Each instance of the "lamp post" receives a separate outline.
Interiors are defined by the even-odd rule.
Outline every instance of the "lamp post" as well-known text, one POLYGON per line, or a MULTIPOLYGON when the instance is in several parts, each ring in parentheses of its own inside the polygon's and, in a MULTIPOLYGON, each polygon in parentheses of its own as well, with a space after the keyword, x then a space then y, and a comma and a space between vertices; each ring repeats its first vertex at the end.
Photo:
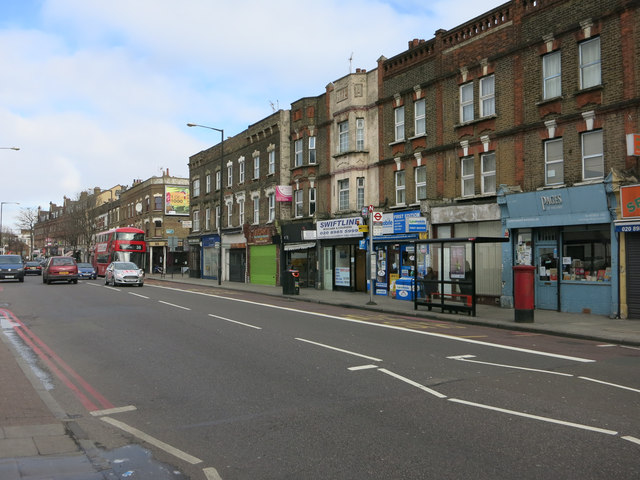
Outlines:
POLYGON ((18 147, 0 147, 0 149, 7 149, 17 151, 21 149, 18 147))
POLYGON ((3 207, 6 204, 19 204, 19 202, 0 202, 0 253, 4 254, 3 233, 2 215, 3 207))
POLYGON ((188 127, 200 127, 220 132, 221 136, 220 151, 220 184, 219 207, 219 213, 217 221, 217 227, 219 238, 218 263, 218 285, 221 285, 222 271, 222 232, 221 227, 223 203, 224 200, 223 195, 223 184, 224 150, 224 130, 213 127, 190 123, 186 123, 188 127))

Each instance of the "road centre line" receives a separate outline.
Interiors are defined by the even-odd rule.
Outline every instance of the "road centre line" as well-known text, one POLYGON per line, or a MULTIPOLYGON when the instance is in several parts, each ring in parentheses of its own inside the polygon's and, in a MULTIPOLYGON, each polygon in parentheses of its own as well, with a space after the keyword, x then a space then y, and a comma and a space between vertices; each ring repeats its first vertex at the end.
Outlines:
POLYGON ((214 467, 203 468, 203 472, 207 480, 222 480, 222 479, 217 471, 214 467))
POLYGON ((384 373, 418 388, 439 398, 447 398, 447 396, 427 387, 405 377, 399 375, 383 368, 379 368, 378 371, 384 373))
POLYGON ((570 422, 530 414, 501 408, 483 404, 452 398, 448 398, 449 401, 466 405, 485 409, 517 416, 566 426, 611 435, 617 435, 618 432, 606 429, 570 422))
POLYGON ((637 389, 607 382, 587 377, 579 376, 578 378, 589 381, 606 385, 622 389, 629 390, 635 392, 640 393, 640 389, 637 389))
POLYGON ((323 347, 329 349, 356 356, 377 362, 382 362, 383 360, 381 359, 365 355, 335 347, 300 338, 294 338, 296 340, 323 347))
POLYGON ((523 370, 542 373, 556 375, 572 377, 575 375, 571 374, 532 368, 525 367, 487 362, 469 359, 476 357, 473 355, 461 355, 459 356, 451 356, 446 358, 465 362, 481 364, 492 366, 514 369, 523 370))
POLYGON ((182 309, 190 311, 192 309, 190 308, 174 304, 160 300, 158 302, 169 306, 173 306, 173 307, 182 309))
POLYGON ((196 457, 190 455, 137 429, 110 417, 101 417, 100 419, 105 422, 140 439, 141 440, 154 446, 184 461, 193 465, 200 463, 202 463, 202 460, 196 457))
POLYGON ((210 314, 208 314, 208 316, 222 320, 229 322, 256 329, 260 330, 263 328, 261 327, 260 327, 241 322, 230 319, 216 315, 210 314))
POLYGON ((640 445, 640 439, 632 436, 624 436, 620 438, 631 442, 640 445))
POLYGON ((132 295, 145 299, 149 299, 150 297, 139 294, 138 293, 128 292, 128 294, 132 295))
POLYGON ((366 365, 350 367, 349 366, 348 370, 353 371, 358 371, 362 370, 378 368, 378 366, 377 365, 369 364, 370 365, 366 365))
POLYGON ((413 329, 391 325, 375 323, 334 315, 332 315, 269 304, 205 293, 171 287, 152 285, 148 285, 151 287, 183 292, 198 295, 222 299, 229 301, 243 303, 280 310, 326 318, 375 327, 382 328, 445 339, 448 340, 468 343, 518 352, 555 358, 585 363, 595 362, 595 360, 550 353, 510 346, 497 344, 466 338, 457 337, 450 335, 413 329))

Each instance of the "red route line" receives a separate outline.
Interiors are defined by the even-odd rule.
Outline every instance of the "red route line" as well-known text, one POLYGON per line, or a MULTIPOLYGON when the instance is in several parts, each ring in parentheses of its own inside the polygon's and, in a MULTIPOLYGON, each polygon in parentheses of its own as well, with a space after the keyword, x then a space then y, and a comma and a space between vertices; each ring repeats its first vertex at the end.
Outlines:
POLYGON ((0 309, 6 315, 19 325, 13 327, 16 332, 51 369, 54 374, 70 389, 71 389, 88 411, 92 411, 104 409, 114 408, 114 405, 90 385, 39 338, 21 321, 11 312, 5 309, 0 309), (55 364, 56 363, 72 377, 100 406, 100 408, 82 392, 55 364))

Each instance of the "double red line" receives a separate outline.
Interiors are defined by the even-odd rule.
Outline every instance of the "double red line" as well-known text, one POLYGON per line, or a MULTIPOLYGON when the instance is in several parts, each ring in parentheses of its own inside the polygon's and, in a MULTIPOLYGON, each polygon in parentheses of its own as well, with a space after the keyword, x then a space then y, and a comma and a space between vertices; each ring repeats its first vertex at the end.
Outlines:
POLYGON ((0 309, 0 317, 5 317, 10 321, 15 332, 45 363, 53 374, 54 374, 69 388, 88 411, 93 411, 112 408, 115 406, 90 385, 76 372, 67 364, 31 330, 9 310, 4 309, 0 309))

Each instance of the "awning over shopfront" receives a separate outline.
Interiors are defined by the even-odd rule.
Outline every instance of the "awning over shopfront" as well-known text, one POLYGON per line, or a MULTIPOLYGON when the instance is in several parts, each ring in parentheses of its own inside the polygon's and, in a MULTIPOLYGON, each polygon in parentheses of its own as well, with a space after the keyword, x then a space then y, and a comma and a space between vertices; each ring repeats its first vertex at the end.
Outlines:
POLYGON ((314 248, 316 244, 315 242, 298 242, 294 243, 288 243, 284 245, 284 250, 287 251, 305 250, 307 249, 314 248))

